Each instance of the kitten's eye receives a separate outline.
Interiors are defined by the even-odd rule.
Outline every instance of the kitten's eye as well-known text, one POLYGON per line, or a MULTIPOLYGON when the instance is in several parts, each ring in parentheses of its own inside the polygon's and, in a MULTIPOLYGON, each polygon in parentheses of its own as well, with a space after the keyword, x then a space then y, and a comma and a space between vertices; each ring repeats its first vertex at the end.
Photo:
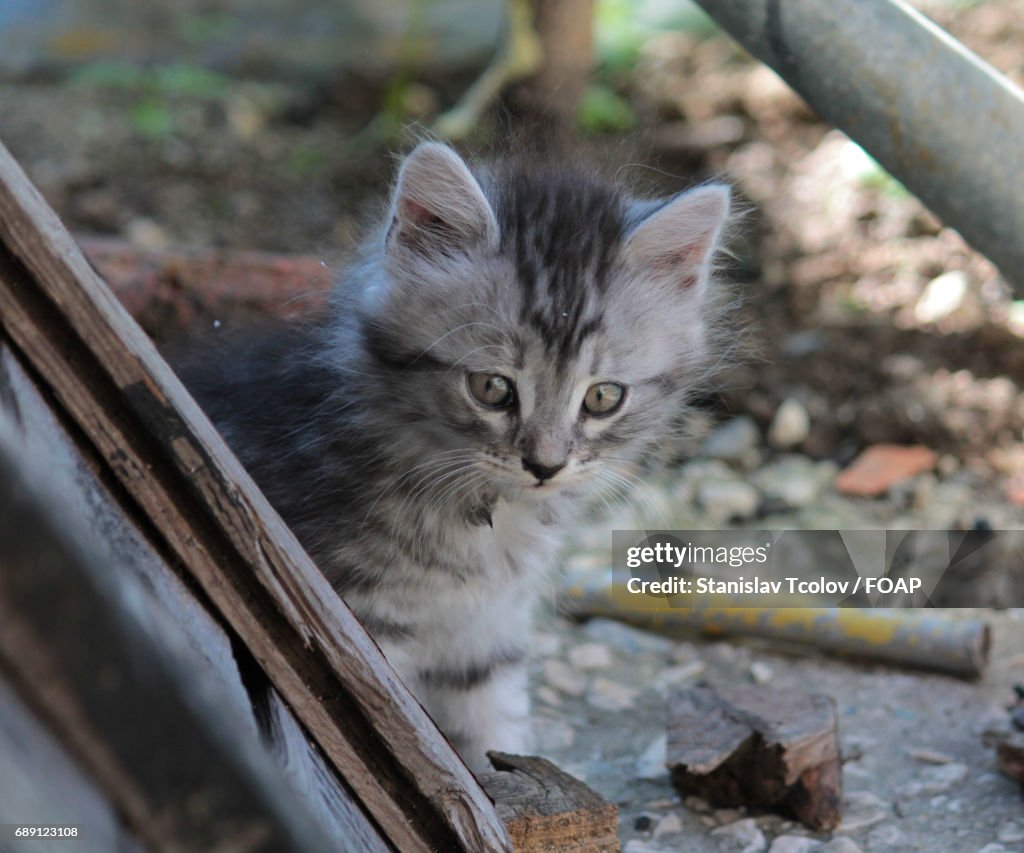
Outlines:
POLYGON ((468 386, 473 397, 481 403, 492 408, 503 408, 509 406, 514 400, 514 388, 510 380, 498 374, 480 372, 468 374, 468 386))
POLYGON ((608 382, 602 382, 591 386, 586 393, 583 403, 583 408, 587 413, 597 415, 610 413, 617 409, 624 398, 625 390, 620 384, 608 382))

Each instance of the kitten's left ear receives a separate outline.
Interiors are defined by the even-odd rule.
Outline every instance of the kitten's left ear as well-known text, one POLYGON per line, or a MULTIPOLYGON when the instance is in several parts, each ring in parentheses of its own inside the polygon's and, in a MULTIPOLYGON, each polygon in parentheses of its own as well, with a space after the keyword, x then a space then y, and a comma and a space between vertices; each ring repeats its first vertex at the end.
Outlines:
POLYGON ((627 235, 624 250, 625 257, 640 269, 668 281, 681 290, 697 292, 703 288, 709 276, 711 261, 718 246, 730 207, 730 192, 727 186, 714 184, 700 187, 677 196, 665 204, 657 205, 653 211, 637 210, 640 220, 627 235))
POLYGON ((392 206, 392 217, 387 239, 389 249, 399 244, 423 254, 447 254, 480 242, 489 243, 497 241, 498 227, 494 214, 479 184, 461 158, 450 147, 434 142, 420 144, 409 156, 401 166, 392 206))

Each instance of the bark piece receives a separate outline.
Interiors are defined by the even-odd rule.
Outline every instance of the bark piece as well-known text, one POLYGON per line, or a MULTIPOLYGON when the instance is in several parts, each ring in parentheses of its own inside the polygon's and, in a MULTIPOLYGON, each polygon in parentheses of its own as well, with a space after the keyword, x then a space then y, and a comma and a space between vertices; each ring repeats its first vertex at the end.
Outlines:
POLYGON ((543 853, 547 851, 617 853, 620 849, 617 833, 617 807, 584 784, 545 759, 496 753, 489 753, 495 772, 481 774, 480 780, 485 790, 494 800, 497 813, 504 822, 516 853, 543 853))
POLYGON ((806 695, 760 687, 717 688, 705 686, 676 692, 670 699, 667 760, 675 786, 684 794, 700 796, 717 806, 751 806, 783 809, 814 829, 831 829, 839 825, 842 788, 836 714, 832 698, 819 694, 806 695))

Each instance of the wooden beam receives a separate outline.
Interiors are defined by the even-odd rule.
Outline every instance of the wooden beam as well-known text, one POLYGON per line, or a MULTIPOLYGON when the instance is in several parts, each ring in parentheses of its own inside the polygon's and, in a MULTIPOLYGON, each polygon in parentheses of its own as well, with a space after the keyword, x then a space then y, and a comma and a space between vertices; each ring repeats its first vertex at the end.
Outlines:
POLYGON ((784 809, 813 829, 833 829, 840 823, 842 790, 841 766, 835 705, 830 696, 749 686, 721 687, 704 686, 673 692, 669 701, 667 763, 675 786, 684 794, 697 795, 717 806, 749 806, 784 809))
POLYGON ((618 853, 620 846, 617 835, 618 808, 592 789, 543 758, 489 753, 495 772, 481 774, 481 783, 494 800, 497 811, 508 829, 515 853, 618 853))
MULTIPOLYGON (((101 551, 106 575, 133 602, 133 610, 143 614, 142 625, 157 646, 191 658, 191 682, 211 681, 217 694, 216 715, 250 746, 276 762, 274 777, 300 796, 329 837, 365 853, 390 849, 350 791, 316 749, 251 656, 206 609, 202 601, 169 565, 147 520, 131 514, 132 504, 85 440, 50 409, 50 402, 4 342, 0 331, 0 433, 16 459, 32 461, 38 473, 34 478, 60 494, 62 530, 85 527, 101 551)), ((69 808, 77 801, 64 790, 62 773, 36 774, 35 807, 26 809, 24 791, 5 789, 5 778, 26 776, 23 770, 3 771, 7 761, 19 762, 18 750, 6 750, 0 738, 0 825, 28 815, 48 815, 50 822, 79 824, 79 815, 69 808)), ((110 834, 108 826, 97 824, 95 808, 85 813, 93 840, 110 834)), ((116 789, 104 792, 120 813, 128 813, 116 789)), ((70 745, 79 735, 73 727, 61 734, 70 745)), ((119 849, 116 844, 96 843, 96 849, 119 849)), ((87 635, 78 637, 80 643, 89 644, 87 635)))
POLYGON ((93 444, 190 575, 257 660, 286 702, 395 847, 404 850, 510 850, 508 837, 487 796, 383 658, 379 650, 324 579, 146 337, 101 280, 10 155, 0 145, 0 321, 14 343, 93 444))

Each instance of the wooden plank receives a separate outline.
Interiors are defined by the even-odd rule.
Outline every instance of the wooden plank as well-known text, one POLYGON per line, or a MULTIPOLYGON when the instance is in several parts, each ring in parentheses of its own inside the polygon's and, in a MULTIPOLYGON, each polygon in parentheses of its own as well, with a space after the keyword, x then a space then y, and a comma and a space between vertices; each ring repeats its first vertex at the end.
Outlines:
MULTIPOLYGON (((134 606, 147 614, 141 625, 162 649, 186 646, 198 666, 211 675, 224 693, 218 707, 218 714, 228 719, 237 732, 262 749, 268 748, 284 780, 311 808, 333 839, 348 839, 352 849, 370 851, 389 849, 352 795, 308 741, 297 722, 244 648, 234 648, 222 629, 167 564, 153 542, 134 524, 101 475, 98 460, 65 429, 48 407, 47 402, 0 336, 0 433, 20 458, 45 460, 46 480, 60 487, 66 520, 72 525, 93 530, 111 575, 129 574, 129 586, 136 591, 134 606), (242 656, 247 676, 244 682, 234 655, 242 656), (264 708, 273 707, 272 724, 266 724, 264 708), (259 713, 259 728, 253 712, 254 703, 259 713)), ((101 845, 93 849, 114 849, 101 845)))
POLYGON ((840 823, 842 786, 837 721, 833 699, 821 694, 809 695, 760 687, 717 688, 705 686, 675 692, 670 698, 667 761, 675 786, 685 794, 695 794, 718 806, 778 807, 790 812, 807 825, 816 829, 833 829, 840 823))
POLYGON ((495 772, 481 774, 480 780, 488 794, 494 799, 497 812, 507 826, 515 853, 617 853, 620 849, 617 833, 618 809, 586 785, 543 758, 489 753, 495 772))
POLYGON ((280 696, 267 683, 263 691, 263 702, 257 708, 261 724, 268 744, 286 780, 306 804, 331 830, 332 837, 346 839, 359 853, 387 853, 391 848, 383 841, 375 828, 368 822, 349 791, 340 785, 332 769, 327 765, 315 744, 311 744, 280 696))
POLYGON ((386 662, 372 640, 326 582, 153 347, 82 256, 76 245, 4 148, 0 150, 0 318, 9 335, 104 458, 209 599, 255 657, 311 736, 398 849, 509 850, 508 836, 484 792, 386 662))
POLYGON ((142 853, 143 848, 136 837, 125 825, 104 795, 45 727, 41 725, 4 679, 0 677, 0 824, 61 825, 78 827, 79 833, 76 839, 60 839, 49 843, 45 840, 36 839, 19 842, 0 836, 0 848, 7 853, 79 853, 83 851, 118 851, 122 853, 142 853))
POLYGON ((113 574, 127 573, 145 594, 138 602, 139 608, 149 608, 154 601, 171 615, 171 620, 145 619, 143 626, 160 646, 171 648, 185 644, 226 689, 224 713, 231 715, 236 726, 257 740, 258 733, 252 705, 241 679, 229 638, 169 566, 155 543, 148 538, 115 497, 116 481, 103 477, 102 463, 84 442, 78 442, 49 408, 49 403, 8 346, 0 331, 0 430, 18 458, 32 459, 40 469, 45 464, 46 480, 61 492, 66 524, 94 531, 104 559, 113 574))
POLYGON ((22 456, 16 461, 7 441, 0 441, 0 602, 0 667, 26 702, 51 726, 144 842, 165 851, 211 850, 298 851, 356 848, 327 839, 303 804, 281 780, 270 759, 236 728, 220 685, 185 648, 165 649, 155 642, 142 620, 170 618, 153 605, 138 607, 146 592, 126 575, 111 573, 101 550, 94 549, 94 533, 68 516, 63 498, 34 459, 22 456), (41 498, 39 487, 44 484, 54 492, 41 498))

